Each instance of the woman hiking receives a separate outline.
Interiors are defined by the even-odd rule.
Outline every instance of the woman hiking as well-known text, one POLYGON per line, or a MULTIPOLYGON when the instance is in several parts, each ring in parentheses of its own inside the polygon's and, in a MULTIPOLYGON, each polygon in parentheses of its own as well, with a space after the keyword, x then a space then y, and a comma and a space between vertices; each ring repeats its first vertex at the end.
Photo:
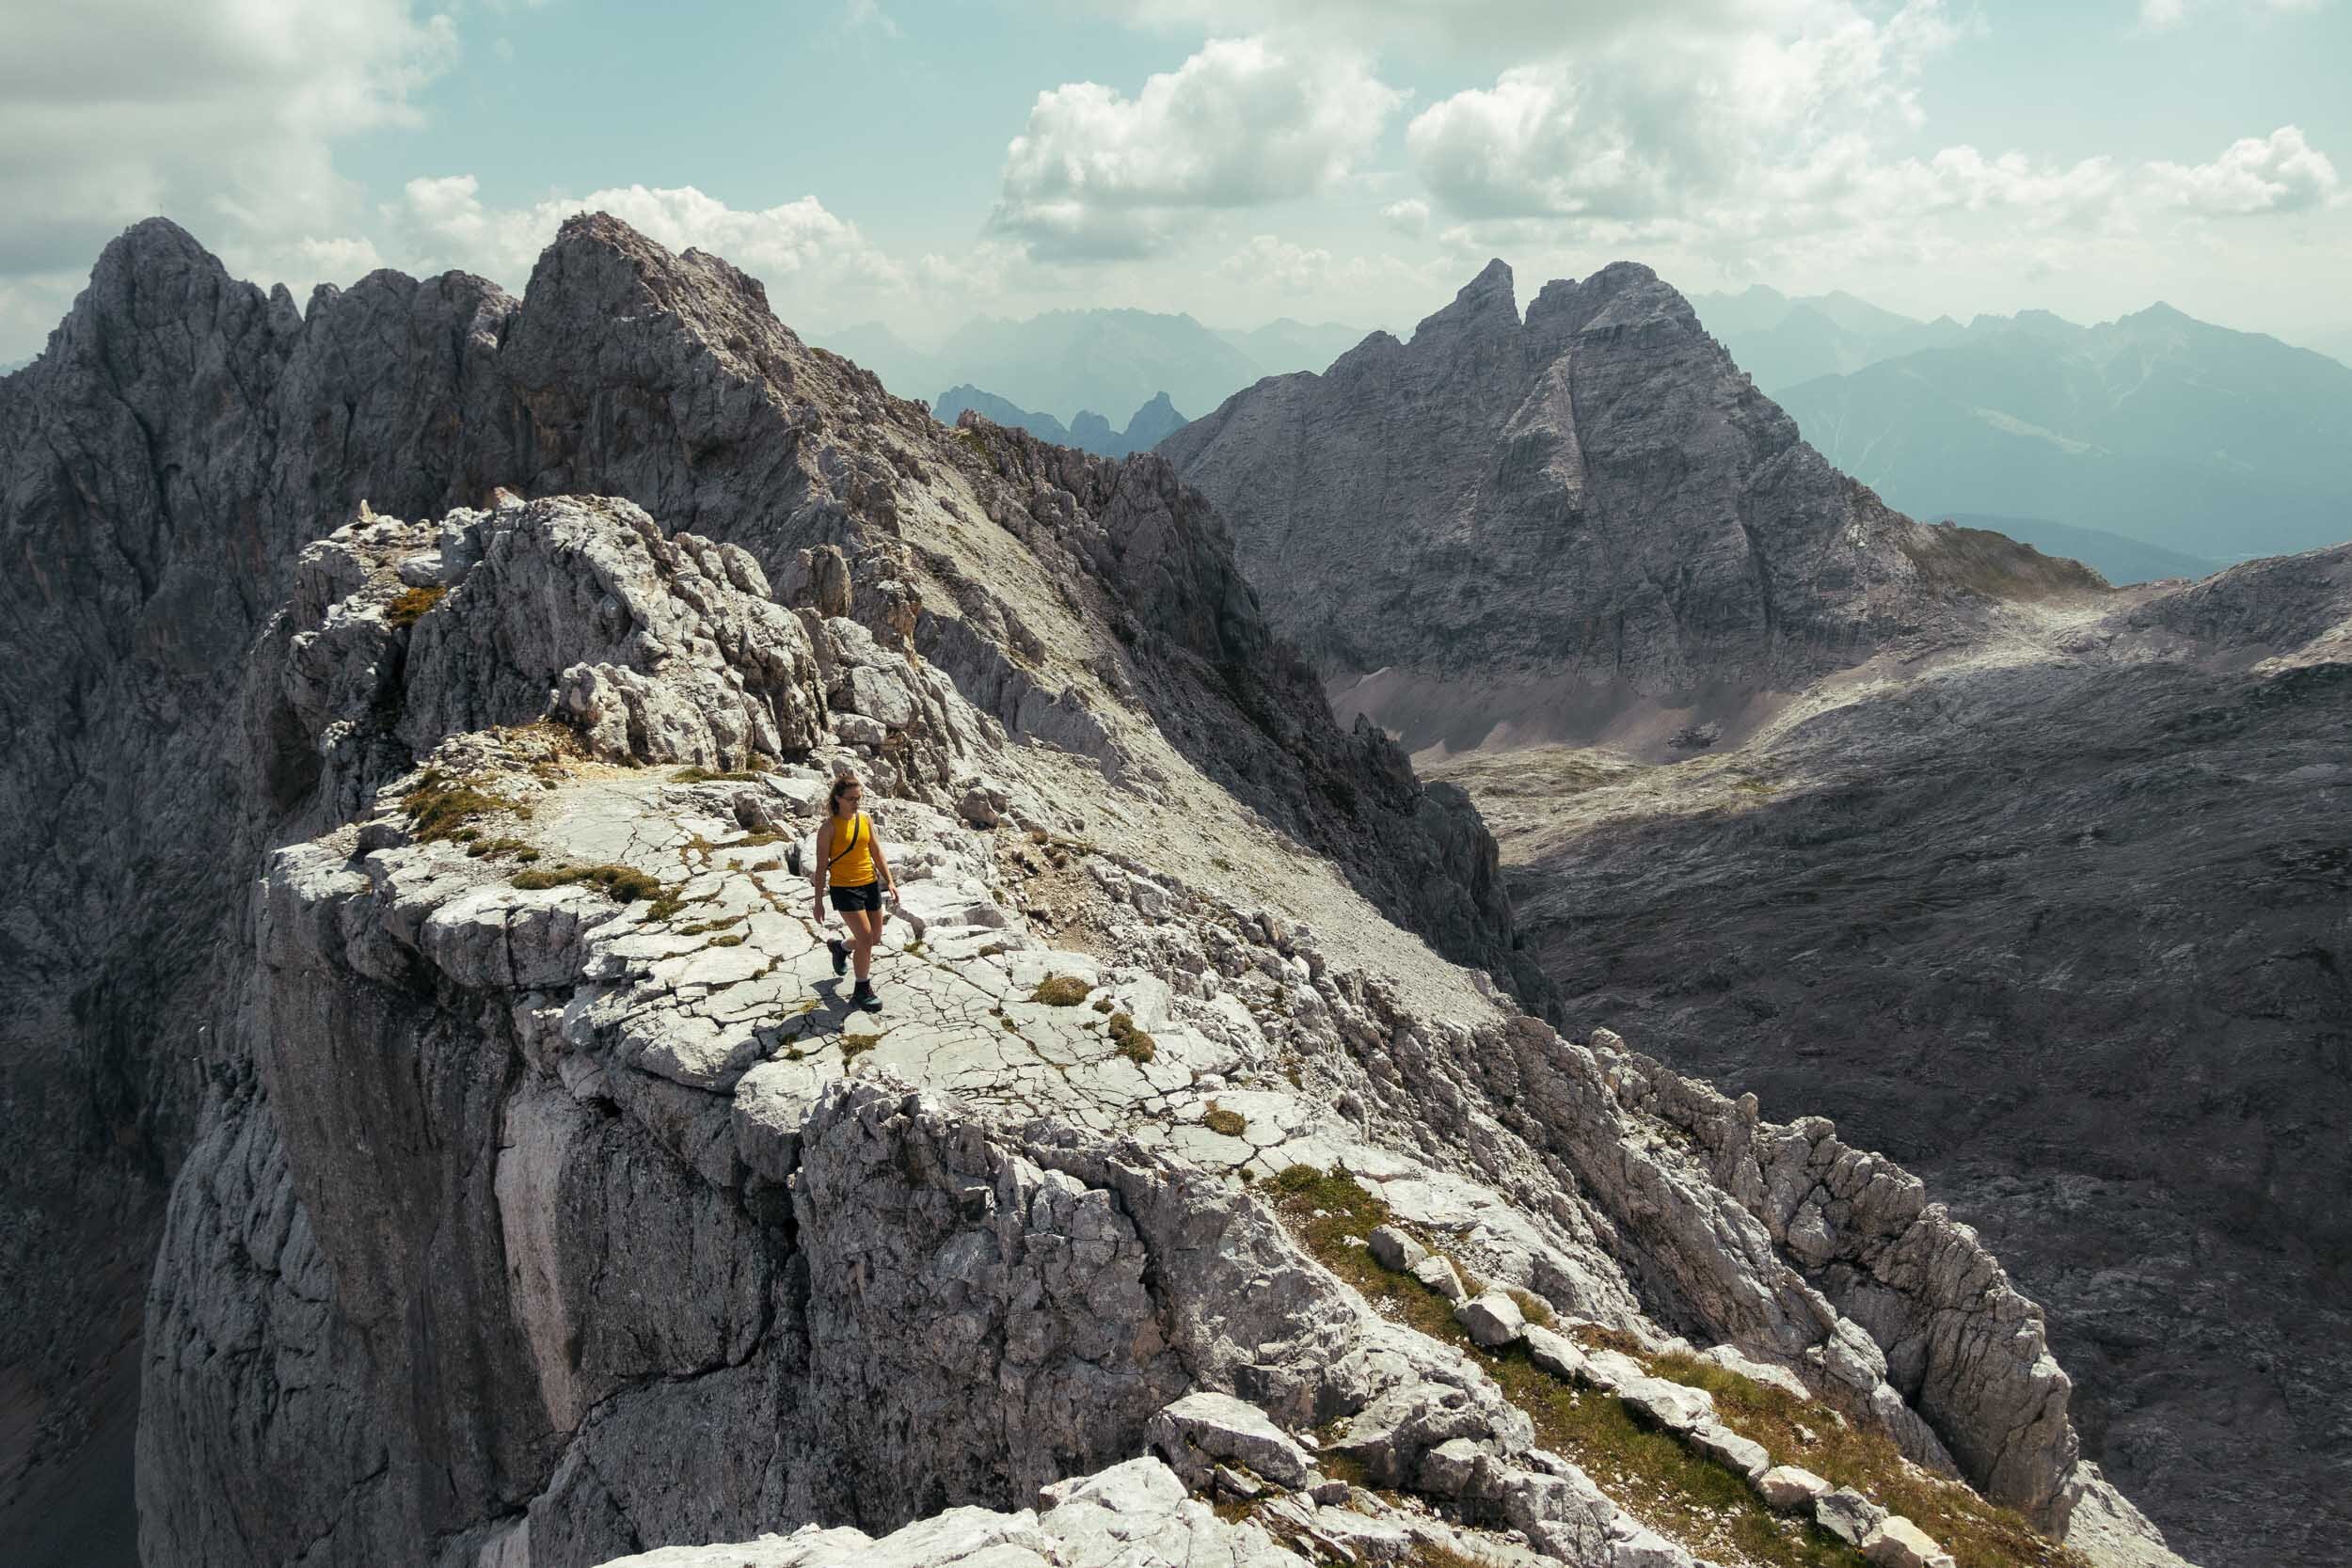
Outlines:
POLYGON ((829 798, 829 816, 818 831, 812 880, 817 923, 822 927, 829 883, 832 907, 840 912, 851 941, 827 938, 835 974, 840 976, 854 961, 856 978, 850 1004, 867 1012, 879 1011, 882 1006, 869 982, 871 958, 887 916, 882 896, 896 897, 895 880, 868 817, 860 808, 863 785, 854 774, 835 780, 829 798))

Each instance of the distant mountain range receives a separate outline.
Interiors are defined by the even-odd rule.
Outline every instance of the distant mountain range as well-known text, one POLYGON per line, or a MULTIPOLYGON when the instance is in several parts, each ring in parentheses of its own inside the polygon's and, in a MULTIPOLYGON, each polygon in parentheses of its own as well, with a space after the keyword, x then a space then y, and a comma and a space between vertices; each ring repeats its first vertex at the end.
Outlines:
POLYGON ((1189 315, 1122 309, 1054 310, 1023 322, 981 317, 961 327, 934 351, 915 347, 884 324, 868 322, 811 339, 873 371, 891 390, 904 397, 940 398, 942 388, 982 388, 1018 409, 1048 412, 1075 431, 1079 411, 1135 408, 1164 392, 1178 408, 1207 409, 1267 375, 1324 367, 1365 336, 1364 329, 1334 324, 1306 324, 1285 318, 1248 332, 1209 328, 1189 315))
POLYGON ((1978 317, 1954 342, 1881 360, 1850 373, 1820 376, 1774 394, 1809 439, 1834 463, 1915 516, 1991 513, 2094 529, 2187 556, 2229 561, 2329 546, 2352 537, 2352 366, 2269 337, 2216 327, 2161 304, 2113 322, 2084 327, 2040 310, 2007 318, 1978 317))
POLYGON ((0 362, 0 375, 4 375, 24 368, 32 362, 29 358, 0 362))
POLYGON ((1123 431, 1115 431, 1104 416, 1082 408, 1068 427, 1049 414, 1023 409, 1008 400, 970 385, 958 385, 941 395, 932 407, 933 416, 943 423, 951 424, 968 408, 998 424, 1024 428, 1041 439, 1107 456, 1121 457, 1148 449, 1187 422, 1163 391, 1136 411, 1123 431))
MULTIPOLYGON (((1923 322, 1841 292, 1792 296, 1761 285, 1691 300, 1702 325, 1836 466, 1874 486, 1892 506, 1921 518, 1979 523, 2092 565, 2115 583, 2205 574, 2233 560, 2328 545, 2352 537, 2352 365, 2265 337, 2215 326, 2163 306, 2090 327, 2042 311, 1923 322)), ((868 367, 901 395, 932 398, 946 420, 967 406, 1050 440, 1116 456, 1155 444, 1153 420, 1117 431, 1100 411, 1139 407, 1165 393, 1168 410, 1207 411, 1267 376, 1323 370, 1367 337, 1353 326, 1280 320, 1248 332, 1212 329, 1190 316, 1138 309, 1066 309, 1020 322, 985 318, 967 323, 936 350, 919 350, 879 323, 844 329, 818 341, 868 367)))
POLYGON ((2352 366, 2352 325, 2334 328, 2300 334, 2301 345, 2328 356, 2343 363, 2352 366))
POLYGON ((1692 295, 1691 303, 1707 330, 1725 345, 1735 360, 1767 394, 1777 398, 1787 388, 1819 376, 1853 372, 1883 359, 1959 341, 1968 330, 1947 315, 1928 323, 1884 309, 1844 292, 1791 297, 1761 284, 1738 293, 1692 295))

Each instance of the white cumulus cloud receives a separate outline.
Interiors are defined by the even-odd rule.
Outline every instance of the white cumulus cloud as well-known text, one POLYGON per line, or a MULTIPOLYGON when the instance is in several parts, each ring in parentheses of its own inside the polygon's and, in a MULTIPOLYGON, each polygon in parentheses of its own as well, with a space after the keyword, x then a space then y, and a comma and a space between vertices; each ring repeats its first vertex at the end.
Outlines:
POLYGON ((695 247, 720 256, 763 279, 781 316, 791 323, 796 310, 820 299, 829 312, 885 302, 907 289, 909 270, 867 241, 855 224, 832 213, 813 195, 762 209, 739 209, 694 187, 613 187, 508 207, 485 205, 473 174, 410 180, 400 202, 386 209, 383 217, 399 233, 404 253, 420 272, 463 267, 519 291, 537 257, 566 218, 585 211, 606 211, 675 252, 695 247))
POLYGON ((1164 242, 1183 211, 1248 207, 1319 192, 1352 167, 1367 151, 1401 96, 1375 77, 1361 59, 1327 49, 1291 49, 1263 38, 1212 40, 1173 71, 1152 75, 1134 98, 1092 81, 1066 84, 1039 94, 1024 129, 1008 149, 992 230, 1020 238, 1041 257, 1082 260, 1146 254, 1164 242))
POLYGON ((2189 166, 2165 161, 2149 165, 2150 192, 2156 203, 2210 216, 2242 216, 2309 210, 2336 199, 2342 182, 2333 164, 2324 153, 2311 147, 2300 128, 2291 125, 2276 129, 2267 138, 2242 137, 2211 162, 2189 166))
POLYGON ((1418 198, 1408 198, 1386 205, 1379 211, 1383 221, 1397 232, 1412 237, 1423 236, 1430 230, 1433 211, 1427 201, 1418 198))
POLYGON ((214 230, 220 244, 283 243, 326 228, 333 231, 359 208, 358 194, 333 169, 331 145, 350 134, 413 119, 412 94, 455 58, 455 30, 447 16, 425 14, 406 0, 84 0, 83 4, 12 8, 7 50, 0 52, 0 205, 11 214, 0 230, 0 275, 87 266, 103 241, 127 224, 158 212, 214 230))
POLYGON ((1646 28, 1608 46, 1508 69, 1491 86, 1456 93, 1421 112, 1407 127, 1407 157, 1438 206, 1468 220, 1574 216, 1630 222, 1672 219, 1718 206, 1752 188, 1759 171, 1797 166, 1843 143, 1918 122, 1915 84, 1923 61, 1954 36, 1939 0, 1915 0, 1882 19, 1845 0, 1799 0, 1755 8, 1749 25, 1708 31, 1646 28))

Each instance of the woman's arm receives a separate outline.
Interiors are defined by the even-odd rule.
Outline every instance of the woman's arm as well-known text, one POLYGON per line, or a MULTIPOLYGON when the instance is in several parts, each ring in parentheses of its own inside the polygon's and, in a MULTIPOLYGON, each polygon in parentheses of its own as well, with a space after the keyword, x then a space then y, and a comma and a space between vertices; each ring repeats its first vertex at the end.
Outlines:
POLYGON ((879 835, 873 835, 870 840, 870 848, 884 892, 896 896, 895 879, 891 872, 879 835))
POLYGON ((829 857, 833 832, 833 819, 829 815, 820 826, 816 841, 811 883, 820 923, 822 918, 823 903, 830 866, 829 857))

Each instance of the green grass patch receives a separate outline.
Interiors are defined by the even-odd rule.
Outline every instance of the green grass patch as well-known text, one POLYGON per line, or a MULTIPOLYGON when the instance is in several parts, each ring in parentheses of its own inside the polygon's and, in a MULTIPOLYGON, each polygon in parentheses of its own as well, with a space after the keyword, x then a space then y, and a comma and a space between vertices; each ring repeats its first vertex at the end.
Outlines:
POLYGON ((1239 1137, 1248 1126, 1245 1117, 1212 1101, 1203 1116, 1202 1122, 1211 1132, 1232 1137, 1239 1137))
MULTIPOLYGON (((1570 1458, 1647 1522, 1708 1553, 1708 1543, 1726 1537, 1750 1560, 1778 1568, 1867 1568, 1860 1554, 1810 1522, 1776 1514, 1731 1470, 1690 1449, 1673 1435, 1645 1426, 1614 1397, 1561 1381, 1534 1365, 1521 1346, 1499 1354, 1479 1349, 1454 1318, 1451 1304, 1408 1275, 1383 1269, 1365 1245, 1347 1243, 1391 1219, 1387 1204, 1344 1173, 1294 1164, 1270 1181, 1278 1211, 1309 1251, 1386 1315, 1474 1356, 1510 1401, 1530 1415, 1539 1445, 1570 1458)), ((1327 1447, 1317 1461, 1330 1474, 1335 1457, 1327 1447)))
POLYGON ((480 818, 502 813, 528 818, 529 809, 507 798, 484 791, 464 781, 453 779, 436 768, 424 772, 417 787, 402 795, 402 808, 410 817, 418 841, 426 843, 449 839, 464 842, 479 837, 479 832, 469 825, 480 818))
POLYGON ((723 931, 747 920, 747 914, 738 914, 731 916, 690 924, 678 927, 676 934, 683 936, 700 935, 723 931))
POLYGON ((525 891, 584 883, 601 888, 614 902, 628 903, 643 901, 649 903, 648 919, 665 920, 681 907, 678 898, 651 875, 630 866, 609 863, 595 865, 576 865, 522 871, 511 879, 511 885, 525 891))
POLYGON ((1852 1487, 1917 1525, 1952 1555, 1959 1568, 2087 1568, 2087 1559, 2037 1531, 2021 1514, 1990 1501, 1963 1484, 1938 1479, 1905 1465, 1891 1439, 1843 1421, 1826 1407, 1677 1351, 1640 1360, 1656 1375, 1705 1389, 1713 1396, 1722 1423, 1766 1447, 1777 1463, 1800 1465, 1837 1485, 1852 1487))
POLYGON ((878 1034, 844 1033, 839 1038, 844 1060, 850 1061, 874 1049, 881 1041, 882 1036, 878 1034))
POLYGON ((733 947, 741 945, 745 939, 741 933, 731 933, 712 937, 706 945, 712 947, 733 947))
POLYGON ((1122 1010, 1111 1013, 1104 1025, 1109 1036, 1115 1042, 1119 1053, 1140 1065, 1152 1061, 1156 1053, 1156 1041, 1150 1033, 1136 1026, 1129 1014, 1122 1010))
POLYGON ((450 591, 446 586, 409 587, 394 596, 386 608, 385 616, 388 625, 397 628, 408 628, 437 605, 450 591))
POLYGON ((1554 1321, 1554 1315, 1549 1305, 1534 1293, 1517 1287, 1504 1287, 1505 1293, 1518 1306, 1525 1321, 1538 1326, 1550 1327, 1554 1321))
POLYGON ((1028 1000, 1051 1006, 1074 1006, 1084 1002, 1092 989, 1083 980, 1074 976, 1049 974, 1039 982, 1028 1000))

